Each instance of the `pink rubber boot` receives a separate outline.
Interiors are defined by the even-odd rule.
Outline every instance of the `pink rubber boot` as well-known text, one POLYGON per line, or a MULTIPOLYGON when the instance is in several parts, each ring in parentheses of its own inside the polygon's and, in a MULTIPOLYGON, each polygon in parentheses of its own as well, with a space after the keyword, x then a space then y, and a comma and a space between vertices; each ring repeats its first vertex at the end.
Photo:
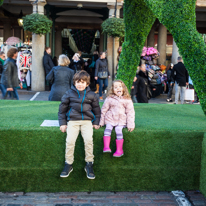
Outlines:
POLYGON ((104 147, 103 150, 104 153, 109 152, 111 152, 110 146, 110 142, 111 138, 110 136, 103 136, 104 147))
POLYGON ((124 139, 120 139, 122 140, 116 140, 116 151, 113 155, 113 157, 120 157, 124 155, 123 149, 123 145, 124 139))

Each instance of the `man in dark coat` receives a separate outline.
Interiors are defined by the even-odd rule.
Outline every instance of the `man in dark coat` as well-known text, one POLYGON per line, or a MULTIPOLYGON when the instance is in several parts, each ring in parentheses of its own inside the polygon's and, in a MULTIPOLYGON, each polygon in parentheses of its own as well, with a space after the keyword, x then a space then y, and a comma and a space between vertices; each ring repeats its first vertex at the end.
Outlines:
POLYGON ((187 71, 183 63, 183 61, 181 57, 178 57, 178 63, 174 65, 172 72, 172 75, 175 82, 175 104, 178 104, 179 95, 180 93, 180 96, 181 104, 184 104, 185 95, 186 85, 188 85, 188 80, 189 76, 187 71))
POLYGON ((52 60, 52 58, 50 54, 51 54, 51 49, 50 47, 46 47, 45 50, 43 60, 43 64, 45 71, 45 76, 47 76, 47 75, 51 70, 54 66, 54 64, 52 60))
POLYGON ((18 75, 16 63, 16 59, 18 55, 18 51, 16 48, 10 48, 7 54, 7 58, 8 57, 4 63, 3 69, 4 68, 1 79, 1 84, 3 84, 7 91, 9 91, 13 92, 14 96, 18 101, 19 99, 18 93, 17 91, 17 87, 22 85, 21 84, 21 83, 19 79, 18 80, 18 75))

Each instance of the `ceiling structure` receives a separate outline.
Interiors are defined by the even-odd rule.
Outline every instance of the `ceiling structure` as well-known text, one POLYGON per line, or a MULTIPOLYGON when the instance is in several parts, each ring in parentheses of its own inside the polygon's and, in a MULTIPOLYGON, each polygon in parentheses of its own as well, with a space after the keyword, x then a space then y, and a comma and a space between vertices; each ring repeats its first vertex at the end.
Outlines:
MULTIPOLYGON (((55 27, 78 29, 101 29, 101 24, 108 16, 109 9, 108 11, 107 5, 112 3, 114 4, 117 0, 47 0, 47 4, 45 8, 49 7, 49 11, 50 17, 55 14, 55 27), (82 4, 84 8, 78 9, 77 7, 78 4, 82 4)), ((0 8, 0 27, 3 28, 3 22, 8 19, 12 21, 12 25, 18 26, 17 19, 22 9, 23 15, 32 14, 32 8, 31 1, 27 0, 4 0, 4 4, 0 8)), ((197 28, 199 32, 206 33, 206 0, 197 0, 196 7, 197 24, 197 28)), ((123 0, 118 0, 118 4, 123 4, 123 0)), ((122 8, 120 14, 122 18, 123 15, 122 8)))

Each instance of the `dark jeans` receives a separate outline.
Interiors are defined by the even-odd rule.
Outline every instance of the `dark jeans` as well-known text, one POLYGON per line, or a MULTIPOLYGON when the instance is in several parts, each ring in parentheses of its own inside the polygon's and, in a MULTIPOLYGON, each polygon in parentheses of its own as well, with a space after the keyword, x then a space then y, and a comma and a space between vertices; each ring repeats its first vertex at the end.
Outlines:
POLYGON ((6 93, 6 89, 4 85, 2 84, 0 84, 0 89, 2 93, 3 98, 4 97, 6 93))
POLYGON ((168 90, 167 99, 171 99, 172 97, 172 93, 174 84, 173 82, 171 86, 170 82, 168 82, 168 90))
POLYGON ((108 79, 107 78, 105 79, 98 79, 99 83, 99 96, 102 97, 102 91, 106 90, 106 89, 108 86, 108 79), (103 86, 104 83, 104 88, 103 86))
MULTIPOLYGON (((17 99, 18 101, 19 99, 18 92, 16 87, 12 89, 14 90, 13 91, 9 91, 8 94, 11 98, 11 93, 13 93, 13 97, 17 99)), ((7 87, 4 85, 2 85, 5 90, 5 94, 2 96, 4 97, 7 91, 7 87)))

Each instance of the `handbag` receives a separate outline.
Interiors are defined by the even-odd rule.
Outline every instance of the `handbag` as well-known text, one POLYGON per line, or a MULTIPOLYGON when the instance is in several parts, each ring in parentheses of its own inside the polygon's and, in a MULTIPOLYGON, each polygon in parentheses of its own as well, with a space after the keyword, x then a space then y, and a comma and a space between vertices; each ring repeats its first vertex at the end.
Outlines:
POLYGON ((103 79, 109 78, 108 77, 108 72, 106 71, 100 71, 102 72, 98 72, 98 78, 103 79))
POLYGON ((185 92, 185 100, 187 100, 194 101, 194 89, 189 89, 189 85, 187 85, 185 92))

